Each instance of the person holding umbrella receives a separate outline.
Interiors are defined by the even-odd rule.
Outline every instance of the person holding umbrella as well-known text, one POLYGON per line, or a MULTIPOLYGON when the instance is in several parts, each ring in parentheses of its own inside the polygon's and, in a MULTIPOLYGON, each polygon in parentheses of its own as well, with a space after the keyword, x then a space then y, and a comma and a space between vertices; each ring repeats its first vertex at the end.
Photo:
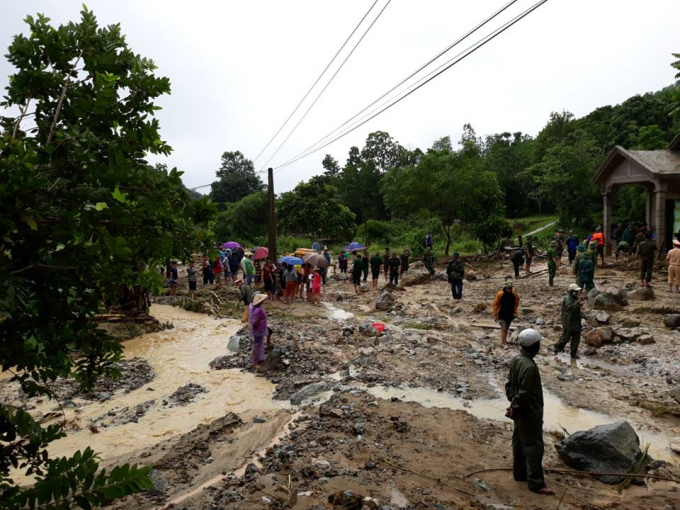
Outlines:
POLYGON ((253 368, 257 370, 261 368, 261 363, 265 361, 265 340, 269 334, 269 330, 267 322, 267 315, 261 304, 267 299, 267 295, 263 294, 256 294, 252 302, 249 307, 250 315, 250 323, 253 335, 252 358, 252 362, 253 368))

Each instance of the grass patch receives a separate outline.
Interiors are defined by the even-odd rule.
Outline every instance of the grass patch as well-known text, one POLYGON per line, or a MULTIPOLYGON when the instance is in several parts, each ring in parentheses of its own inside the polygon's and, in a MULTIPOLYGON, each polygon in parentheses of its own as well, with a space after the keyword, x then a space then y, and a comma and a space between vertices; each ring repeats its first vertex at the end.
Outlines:
POLYGON ((436 328, 432 325, 425 324, 419 323, 407 323, 402 326, 406 329, 428 330, 431 330, 436 328))
POLYGON ((554 221, 558 221, 558 216, 554 215, 536 215, 527 217, 508 220, 512 226, 514 235, 524 235, 527 233, 540 228, 554 221))

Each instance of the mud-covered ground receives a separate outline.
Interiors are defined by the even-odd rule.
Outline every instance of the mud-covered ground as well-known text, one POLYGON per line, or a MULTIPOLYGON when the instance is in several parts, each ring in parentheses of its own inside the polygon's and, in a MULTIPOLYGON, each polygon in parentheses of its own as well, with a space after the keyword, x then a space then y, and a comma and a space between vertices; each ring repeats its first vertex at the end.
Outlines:
MULTIPOLYGON (((249 508, 559 508, 680 509, 680 485, 662 480, 622 491, 587 477, 548 473, 547 478, 557 497, 533 495, 507 471, 492 471, 466 476, 478 470, 511 467, 511 422, 502 416, 502 390, 510 362, 518 348, 501 349, 498 329, 491 316, 491 300, 513 270, 506 262, 470 263, 462 301, 454 302, 441 266, 433 279, 414 266, 404 288, 386 288, 382 277, 377 291, 366 286, 358 296, 342 276, 330 276, 321 308, 302 301, 287 306, 278 301, 264 303, 274 332, 265 372, 258 374, 275 384, 274 399, 293 400, 290 409, 231 414, 129 456, 108 462, 133 461, 152 465, 155 489, 116 504, 115 508, 152 508, 167 505, 178 509, 249 508), (386 331, 378 333, 372 324, 383 323, 386 331)), ((537 362, 552 405, 545 409, 560 416, 546 416, 546 468, 565 468, 552 447, 565 430, 570 433, 590 427, 592 419, 627 419, 645 442, 649 440, 665 463, 654 464, 653 474, 680 478, 680 456, 671 452, 670 443, 680 436, 680 407, 670 391, 680 384, 680 333, 663 325, 664 315, 680 311, 677 294, 668 294, 664 281, 655 286, 655 299, 597 313, 586 305, 584 337, 592 328, 612 327, 614 342, 595 348, 582 341, 578 362, 563 354, 554 357, 551 347, 560 336, 559 310, 567 285, 573 281, 568 267, 562 267, 552 289, 544 273, 514 281, 521 297, 520 316, 512 326, 538 328, 545 337, 537 362)), ((251 370, 249 328, 242 328, 235 354, 227 349, 230 338, 224 338, 223 353, 212 362, 213 370, 251 370)), ((595 282, 600 290, 613 286, 631 291, 636 288, 636 268, 624 262, 597 268, 595 282)), ((227 285, 198 293, 214 308, 222 302, 221 314, 240 318, 235 287, 227 285)), ((189 400, 187 412, 202 402, 189 400)), ((162 297, 164 303, 187 299, 162 297)))

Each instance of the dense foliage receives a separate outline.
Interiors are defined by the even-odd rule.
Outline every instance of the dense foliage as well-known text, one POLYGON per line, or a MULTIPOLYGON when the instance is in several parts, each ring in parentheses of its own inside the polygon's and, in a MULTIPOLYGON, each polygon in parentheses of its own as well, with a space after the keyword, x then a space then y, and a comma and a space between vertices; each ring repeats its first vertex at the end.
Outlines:
POLYGON ((222 154, 220 167, 215 174, 219 179, 211 185, 210 199, 219 204, 224 208, 224 204, 236 202, 249 195, 262 190, 264 185, 259 175, 255 173, 253 162, 248 159, 239 151, 233 152, 226 152, 222 154))
MULTIPOLYGON (((205 200, 191 201, 181 181, 181 172, 150 166, 144 158, 147 153, 168 154, 171 149, 160 137, 154 100, 170 91, 169 79, 155 76, 153 62, 131 52, 118 25, 100 28, 93 14, 84 8, 80 22, 54 27, 45 16, 26 18, 31 33, 14 37, 7 58, 17 71, 10 78, 2 107, 21 110, 18 117, 3 117, 0 148, 0 358, 3 371, 10 370, 28 396, 43 395, 54 398, 49 383, 60 377, 73 377, 86 390, 103 374, 113 375, 112 363, 120 358, 121 348, 92 319, 110 304, 142 314, 147 306, 146 293, 162 284, 157 268, 169 258, 188 257, 211 233, 197 228, 215 213, 205 200)), ((97 455, 88 449, 69 458, 49 458, 45 447, 64 434, 60 425, 42 426, 21 409, 0 404, 0 440, 4 441, 0 467, 0 508, 68 508, 74 505, 86 508, 149 486, 148 469, 124 466, 110 472, 98 471, 97 455), (36 477, 33 487, 19 487, 12 478, 11 467, 36 477)))

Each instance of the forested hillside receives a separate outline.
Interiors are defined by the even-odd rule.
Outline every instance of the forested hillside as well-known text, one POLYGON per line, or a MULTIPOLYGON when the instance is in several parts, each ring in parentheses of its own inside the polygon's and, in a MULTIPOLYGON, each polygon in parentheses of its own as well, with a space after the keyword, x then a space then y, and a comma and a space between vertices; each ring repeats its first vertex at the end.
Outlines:
MULTIPOLYGON (((551 214, 558 215, 561 226, 591 228, 601 219, 600 193, 590 180, 607 153, 616 145, 631 149, 663 149, 680 130, 680 89, 679 82, 656 92, 633 96, 620 104, 603 106, 580 118, 567 111, 553 112, 538 135, 510 131, 480 136, 470 124, 465 125, 461 139, 454 145, 448 135, 438 139, 428 148, 411 150, 382 130, 369 134, 363 147, 351 147, 343 165, 329 153, 320 161, 323 172, 278 197, 279 228, 282 234, 316 237, 328 241, 358 237, 367 242, 395 242, 406 246, 422 244, 418 241, 429 230, 445 241, 441 246, 448 253, 452 239, 471 238, 489 247, 511 232, 506 218, 551 214)), ((220 239, 235 238, 264 242, 268 201, 263 184, 250 161, 239 152, 225 152, 210 197, 224 210, 217 218, 215 230, 220 239)), ((626 220, 644 219, 644 196, 641 189, 626 186, 615 193, 615 219, 626 220)))

